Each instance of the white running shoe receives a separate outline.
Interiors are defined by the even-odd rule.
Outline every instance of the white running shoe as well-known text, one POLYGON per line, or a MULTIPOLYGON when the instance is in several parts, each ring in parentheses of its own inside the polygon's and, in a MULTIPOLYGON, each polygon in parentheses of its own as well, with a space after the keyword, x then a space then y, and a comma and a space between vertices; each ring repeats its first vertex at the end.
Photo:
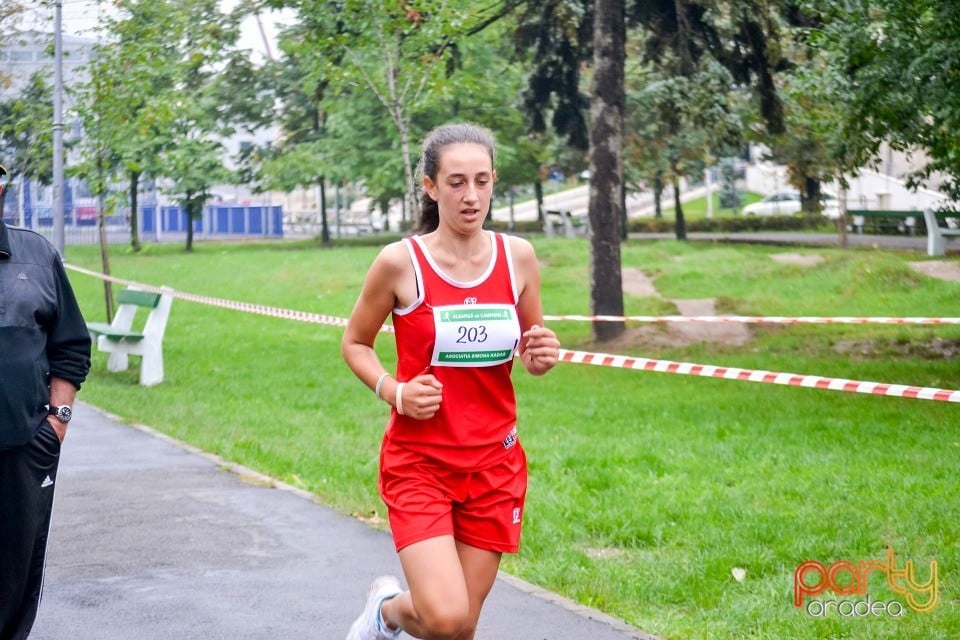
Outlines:
POLYGON ((399 637, 402 630, 391 631, 385 626, 380 613, 380 607, 383 602, 402 593, 399 582, 396 577, 387 575, 377 578, 370 586, 364 610, 351 627, 345 640, 394 640, 399 637))

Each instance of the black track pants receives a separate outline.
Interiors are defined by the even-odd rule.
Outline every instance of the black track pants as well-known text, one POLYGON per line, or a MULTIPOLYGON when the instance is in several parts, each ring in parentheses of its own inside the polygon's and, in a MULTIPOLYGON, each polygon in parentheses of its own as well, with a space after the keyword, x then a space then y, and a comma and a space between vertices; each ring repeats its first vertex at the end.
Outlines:
POLYGON ((46 545, 51 515, 60 448, 60 443, 51 425, 45 421, 41 429, 32 441, 16 449, 0 450, 0 640, 21 640, 27 638, 35 620, 42 589, 46 545))

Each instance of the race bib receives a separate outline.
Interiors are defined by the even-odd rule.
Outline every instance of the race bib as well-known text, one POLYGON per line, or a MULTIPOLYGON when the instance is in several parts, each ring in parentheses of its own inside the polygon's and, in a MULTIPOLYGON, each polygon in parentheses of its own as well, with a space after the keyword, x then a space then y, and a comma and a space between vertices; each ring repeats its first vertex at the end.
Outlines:
POLYGON ((433 307, 436 339, 431 364, 435 366, 466 367, 478 367, 493 366, 512 360, 520 339, 520 328, 515 307, 507 304, 477 304, 473 305, 453 305, 433 307))

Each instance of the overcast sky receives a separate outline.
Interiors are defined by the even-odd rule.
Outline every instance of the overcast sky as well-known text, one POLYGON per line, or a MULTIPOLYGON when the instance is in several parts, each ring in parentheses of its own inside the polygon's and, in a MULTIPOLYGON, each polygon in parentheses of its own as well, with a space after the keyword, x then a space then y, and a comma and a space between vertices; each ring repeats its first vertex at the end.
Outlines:
MULTIPOLYGON (((109 10, 110 3, 106 1, 99 3, 95 0, 62 0, 62 24, 64 34, 88 37, 96 37, 94 30, 102 13, 109 10)), ((249 17, 242 25, 240 47, 253 50, 264 57, 268 45, 276 56, 275 39, 278 24, 290 19, 290 13, 284 14, 276 12, 263 12, 260 19, 269 44, 265 44, 256 20, 249 17)), ((52 31, 54 11, 51 3, 35 1, 26 3, 32 7, 31 22, 44 31, 52 31)), ((221 4, 225 11, 230 10, 237 4, 237 0, 224 0, 221 4)))

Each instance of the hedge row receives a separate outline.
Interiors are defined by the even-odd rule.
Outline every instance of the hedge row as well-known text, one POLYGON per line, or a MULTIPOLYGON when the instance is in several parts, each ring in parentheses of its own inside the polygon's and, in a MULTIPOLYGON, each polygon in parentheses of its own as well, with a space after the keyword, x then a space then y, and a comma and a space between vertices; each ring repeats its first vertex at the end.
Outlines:
MULTIPOLYGON (((822 216, 736 216, 738 217, 700 218, 687 221, 687 232, 746 232, 769 231, 796 231, 818 229, 831 224, 829 220, 822 216)), ((672 219, 638 218, 630 220, 628 228, 629 233, 674 233, 676 222, 672 219)), ((515 233, 539 233, 543 231, 542 225, 536 221, 517 221, 514 228, 515 233)), ((498 231, 508 231, 508 223, 503 221, 488 221, 485 227, 498 231)))
MULTIPOLYGON (((824 216, 790 215, 780 216, 745 216, 710 218, 700 218, 686 221, 687 232, 748 232, 771 231, 797 231, 818 229, 830 223, 824 216)), ((632 233, 666 233, 675 231, 675 221, 671 219, 640 218, 629 220, 628 231, 632 233)))

